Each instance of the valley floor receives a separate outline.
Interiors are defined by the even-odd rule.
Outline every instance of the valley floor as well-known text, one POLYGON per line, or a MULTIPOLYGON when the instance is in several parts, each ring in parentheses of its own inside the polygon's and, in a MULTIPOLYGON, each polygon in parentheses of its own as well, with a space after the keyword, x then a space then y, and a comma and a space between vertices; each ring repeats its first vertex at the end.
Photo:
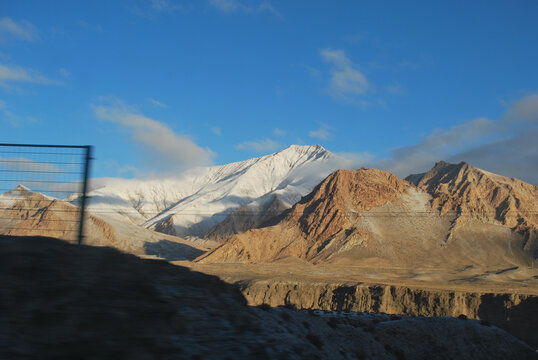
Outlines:
POLYGON ((538 269, 513 267, 485 268, 469 267, 455 270, 443 269, 424 269, 384 268, 361 266, 315 265, 304 263, 240 264, 203 264, 187 262, 174 262, 200 272, 215 275, 226 282, 238 286, 250 305, 286 306, 302 309, 312 309, 391 314, 432 317, 441 316, 474 318, 496 325, 538 349, 538 334, 534 325, 538 322, 538 269))
POLYGON ((471 266, 460 269, 435 269, 427 268, 421 269, 393 268, 366 266, 347 266, 301 263, 234 264, 232 263, 203 264, 177 260, 174 264, 185 266, 197 271, 218 276, 223 280, 229 282, 261 280, 342 283, 364 283, 403 286, 424 289, 490 293, 510 293, 532 295, 538 295, 538 268, 505 267, 479 268, 471 266))

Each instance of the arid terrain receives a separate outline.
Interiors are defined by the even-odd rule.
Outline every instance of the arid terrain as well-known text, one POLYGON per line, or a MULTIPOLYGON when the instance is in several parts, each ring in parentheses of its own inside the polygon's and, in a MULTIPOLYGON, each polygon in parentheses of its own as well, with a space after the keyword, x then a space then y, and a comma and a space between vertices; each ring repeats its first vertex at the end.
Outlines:
MULTIPOLYGON (((89 214, 86 223, 86 245, 109 246, 148 259, 164 259, 197 272, 213 275, 239 291, 250 306, 274 307, 283 306, 305 310, 336 311, 416 317, 466 317, 495 325, 538 349, 538 335, 534 327, 538 320, 538 271, 536 260, 538 241, 537 187, 519 180, 490 173, 465 163, 455 164, 439 162, 430 171, 401 179, 390 173, 376 169, 340 170, 333 172, 290 208, 271 192, 261 201, 252 201, 232 212, 200 237, 179 237, 146 228, 120 215, 89 214)), ((3 205, 1 226, 5 235, 28 236, 54 234, 65 240, 73 239, 79 209, 72 204, 19 187, 0 196, 3 205)), ((155 229, 171 232, 175 226, 170 218, 170 225, 155 229)), ((179 211, 174 218, 182 218, 179 211)))
POLYGON ((472 268, 455 270, 441 269, 416 269, 327 265, 285 262, 266 264, 202 264, 182 261, 174 263, 205 273, 215 275, 240 289, 250 305, 292 306, 302 309, 341 310, 356 312, 382 313, 418 316, 449 316, 456 317, 462 314, 470 318, 488 321, 516 336, 538 349, 538 334, 535 330, 535 325, 538 321, 538 271, 532 269, 472 268))
POLYGON ((403 316, 310 312, 268 306, 250 307, 237 288, 211 276, 156 260, 145 260, 108 248, 77 246, 55 239, 47 238, 0 236, 0 307, 0 358, 7 359, 74 359, 305 359, 421 359, 444 358, 479 359, 535 359, 537 354, 531 347, 488 322, 461 318, 403 316))

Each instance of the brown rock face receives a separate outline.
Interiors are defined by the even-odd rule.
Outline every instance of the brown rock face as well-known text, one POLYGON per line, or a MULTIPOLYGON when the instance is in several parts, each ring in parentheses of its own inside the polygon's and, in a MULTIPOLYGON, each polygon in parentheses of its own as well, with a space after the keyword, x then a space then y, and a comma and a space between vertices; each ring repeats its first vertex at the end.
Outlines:
POLYGON ((424 174, 409 176, 407 180, 414 180, 417 187, 429 193, 433 197, 432 207, 439 210, 441 214, 453 213, 456 217, 454 224, 456 226, 470 218, 479 219, 485 222, 497 222, 524 236, 524 249, 533 253, 534 257, 538 256, 537 238, 538 234, 538 187, 513 178, 509 178, 488 172, 471 166, 464 162, 457 164, 451 164, 440 162, 431 170, 424 174))
POLYGON ((373 169, 341 170, 333 173, 291 209, 269 221, 272 225, 235 235, 225 244, 198 260, 202 262, 269 262, 285 258, 293 258, 314 262, 360 263, 379 266, 402 266, 407 268, 421 266, 452 268, 478 265, 487 267, 501 264, 531 267, 537 254, 538 202, 538 188, 530 184, 483 171, 464 163, 453 165, 441 162, 427 173, 408 177, 416 186, 387 172, 373 169))
POLYGON ((289 216, 284 220, 291 223, 297 222, 301 230, 316 242, 324 242, 347 230, 353 231, 353 225, 359 217, 356 213, 368 210, 398 199, 405 190, 409 187, 408 183, 387 172, 373 169, 360 169, 355 171, 347 170, 340 170, 330 175, 310 194, 296 205, 289 216))
POLYGON ((538 348, 538 334, 533 330, 538 319, 538 296, 525 294, 490 293, 424 289, 379 284, 329 283, 300 281, 292 282, 277 282, 258 280, 260 281, 241 281, 237 284, 250 305, 268 304, 272 306, 293 306, 300 309, 319 309, 323 310, 399 314, 415 316, 443 316, 458 317, 461 313, 469 318, 485 320, 528 342, 533 348, 538 348))
POLYGON ((279 221, 276 225, 248 231, 234 236, 226 243, 201 261, 270 261, 286 257, 293 257, 306 260, 323 259, 347 245, 350 239, 359 239, 365 235, 363 230, 355 226, 360 217, 359 213, 396 200, 411 186, 407 181, 402 180, 391 174, 380 170, 363 168, 358 170, 339 170, 330 175, 290 210, 273 221, 279 221))

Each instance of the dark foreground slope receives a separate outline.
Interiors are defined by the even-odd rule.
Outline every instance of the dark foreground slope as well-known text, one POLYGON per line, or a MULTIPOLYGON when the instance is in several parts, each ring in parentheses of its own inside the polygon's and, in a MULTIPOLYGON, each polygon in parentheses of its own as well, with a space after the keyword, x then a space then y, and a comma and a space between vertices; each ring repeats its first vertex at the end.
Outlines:
POLYGON ((51 238, 0 237, 0 359, 164 359, 291 359, 295 358, 324 359, 362 358, 391 359, 471 358, 476 359, 533 359, 537 356, 530 347, 496 327, 482 325, 477 321, 448 318, 394 318, 365 316, 354 319, 328 319, 282 308, 272 309, 249 307, 238 290, 215 277, 191 271, 162 261, 145 260, 110 249, 71 245, 51 238))

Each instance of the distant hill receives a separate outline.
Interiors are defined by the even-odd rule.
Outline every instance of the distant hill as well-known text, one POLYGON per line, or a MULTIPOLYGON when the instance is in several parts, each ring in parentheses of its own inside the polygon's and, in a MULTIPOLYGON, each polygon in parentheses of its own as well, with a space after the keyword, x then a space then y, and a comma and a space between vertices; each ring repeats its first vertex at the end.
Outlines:
MULTIPOLYGON (((58 199, 52 198, 19 185, 18 187, 6 193, 0 194, 0 234, 19 236, 52 236, 63 240, 75 242, 78 236, 78 227, 80 212, 78 207, 58 199)), ((153 255, 173 260, 186 259, 193 259, 208 250, 202 246, 176 237, 158 233, 126 222, 104 216, 98 217, 88 213, 85 223, 84 244, 99 246, 110 246, 131 253, 139 255, 153 255)))
POLYGON ((408 177, 409 182, 389 173, 377 169, 341 170, 334 172, 290 209, 261 228, 251 230, 232 236, 225 244, 199 258, 200 262, 269 262, 286 258, 293 258, 314 262, 328 262, 408 267, 429 266, 448 268, 472 265, 490 266, 504 264, 530 266, 537 253, 538 203, 538 187, 523 182, 487 172, 463 163, 455 165, 442 162, 426 173, 408 177))

